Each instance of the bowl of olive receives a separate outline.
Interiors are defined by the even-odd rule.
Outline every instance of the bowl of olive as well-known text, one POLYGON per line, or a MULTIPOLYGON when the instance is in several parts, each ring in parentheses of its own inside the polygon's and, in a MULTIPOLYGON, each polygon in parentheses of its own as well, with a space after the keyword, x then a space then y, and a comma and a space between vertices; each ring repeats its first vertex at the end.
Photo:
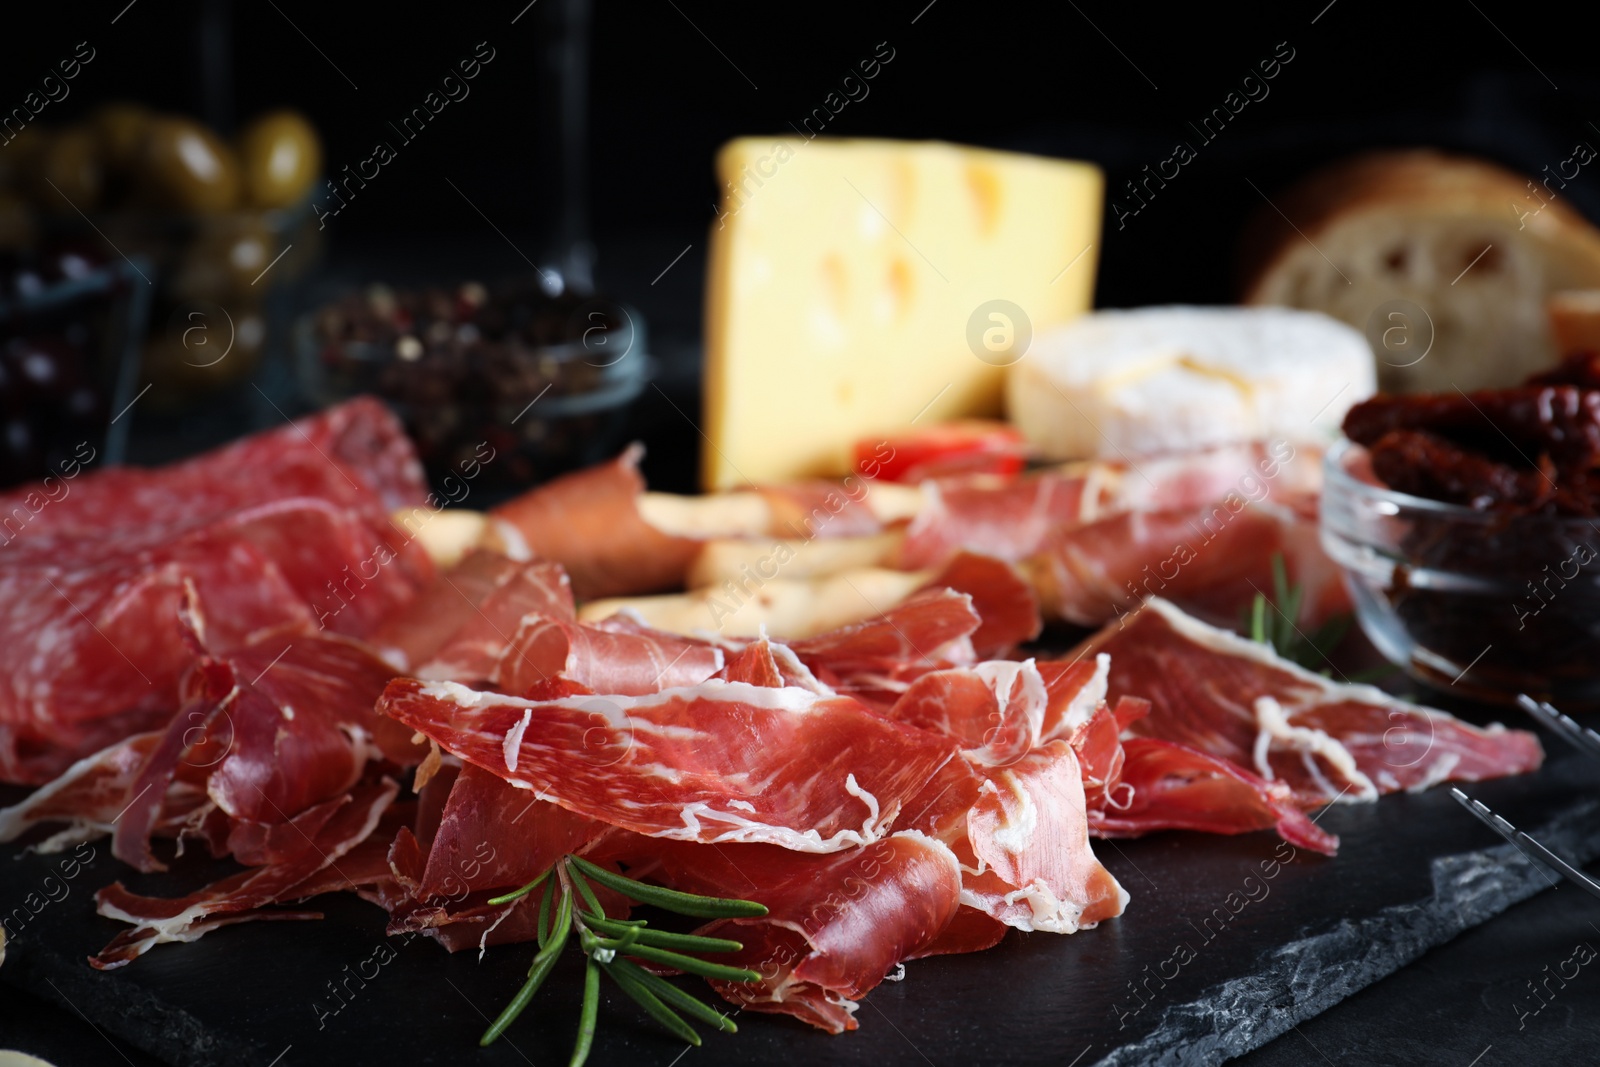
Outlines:
POLYGON ((286 322, 284 288, 307 273, 321 245, 310 207, 310 193, 322 170, 322 150, 315 128, 299 113, 278 109, 255 117, 230 139, 195 120, 124 102, 105 104, 80 123, 55 129, 31 123, 8 146, 0 177, 0 249, 24 253, 63 236, 98 242, 108 256, 127 255, 145 264, 155 298, 142 360, 143 376, 154 384, 144 407, 177 409, 250 377, 279 322, 286 322))

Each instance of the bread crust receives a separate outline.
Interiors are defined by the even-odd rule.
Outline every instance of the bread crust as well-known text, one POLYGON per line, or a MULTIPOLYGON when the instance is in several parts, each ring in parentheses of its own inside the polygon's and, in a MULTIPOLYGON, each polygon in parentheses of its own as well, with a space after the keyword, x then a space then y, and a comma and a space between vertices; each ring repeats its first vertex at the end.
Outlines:
POLYGON ((1600 274, 1600 231, 1556 194, 1549 194, 1540 211, 1528 178, 1488 161, 1426 149, 1364 153, 1315 171, 1261 207, 1246 228, 1240 247, 1240 291, 1243 304, 1264 302, 1272 275, 1298 244, 1307 239, 1316 244, 1319 234, 1348 216, 1370 210, 1448 216, 1516 217, 1515 205, 1527 205, 1526 228, 1600 274))

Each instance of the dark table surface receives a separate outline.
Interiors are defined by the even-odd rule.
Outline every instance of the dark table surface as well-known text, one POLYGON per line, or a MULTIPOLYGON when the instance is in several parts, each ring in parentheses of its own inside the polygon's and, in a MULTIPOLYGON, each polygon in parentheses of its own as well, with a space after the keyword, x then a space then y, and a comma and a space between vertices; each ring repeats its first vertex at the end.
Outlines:
MULTIPOLYGON (((1439 1064, 1474 1067, 1502 1064, 1559 1064, 1600 1062, 1600 968, 1585 967, 1535 1015, 1519 1016, 1517 1004, 1530 1005, 1530 983, 1537 983, 1585 942, 1600 947, 1600 901, 1563 882, 1444 944, 1234 1062, 1253 1067, 1317 1064, 1439 1064)), ((688 490, 693 432, 696 349, 692 331, 698 315, 698 248, 654 289, 644 284, 675 252, 669 240, 629 250, 612 285, 642 307, 652 324, 663 395, 673 399, 641 406, 639 432, 655 450, 647 471, 662 488, 688 490)), ((164 1062, 111 1036, 77 1011, 59 1006, 64 998, 33 995, 0 985, 0 1047, 32 1052, 58 1065, 117 1063, 156 1067, 164 1062)), ((438 276, 495 276, 499 257, 480 244, 464 243, 459 248, 436 248, 428 273, 438 276)), ((324 281, 370 277, 373 263, 386 263, 388 275, 401 282, 423 276, 385 248, 370 247, 331 262, 324 281)), ((238 422, 218 418, 213 429, 194 421, 180 439, 135 434, 135 457, 153 461, 193 449, 223 426, 238 430, 238 422)), ((907 1045, 904 1063, 943 1063, 940 1049, 907 1045)))

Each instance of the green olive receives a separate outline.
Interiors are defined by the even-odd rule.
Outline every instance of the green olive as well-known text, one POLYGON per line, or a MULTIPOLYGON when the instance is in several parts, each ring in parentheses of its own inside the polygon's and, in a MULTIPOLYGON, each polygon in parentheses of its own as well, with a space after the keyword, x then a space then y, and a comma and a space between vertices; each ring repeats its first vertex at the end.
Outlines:
POLYGON ((312 124, 297 112, 282 110, 263 115, 252 121, 239 137, 238 144, 248 201, 251 205, 264 208, 279 208, 294 204, 304 196, 319 172, 322 160, 319 140, 312 124))
POLYGON ((138 163, 154 116, 148 108, 131 102, 112 102, 99 107, 92 115, 90 121, 98 137, 102 157, 108 169, 121 173, 131 173, 138 163))
POLYGON ((97 140, 92 130, 86 127, 71 127, 50 138, 37 161, 37 182, 35 193, 37 200, 46 210, 59 214, 89 213, 98 206, 104 183, 104 176, 97 140))
POLYGON ((238 204, 241 183, 238 164, 231 149, 203 126, 190 120, 174 117, 157 117, 151 121, 138 169, 138 182, 153 206, 184 212, 213 213, 230 210, 238 204))

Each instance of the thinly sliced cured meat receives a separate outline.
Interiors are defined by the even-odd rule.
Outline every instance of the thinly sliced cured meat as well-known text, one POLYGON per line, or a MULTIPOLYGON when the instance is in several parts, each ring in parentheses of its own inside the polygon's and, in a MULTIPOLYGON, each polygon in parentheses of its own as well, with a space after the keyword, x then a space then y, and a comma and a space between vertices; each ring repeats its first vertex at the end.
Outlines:
POLYGON ((405 607, 389 616, 366 640, 401 672, 414 672, 431 658, 476 615, 486 599, 527 565, 490 550, 476 549, 467 554, 453 567, 436 575, 405 607))
MULTIPOLYGON (((37 825, 61 823, 67 826, 37 846, 40 851, 55 851, 69 844, 111 833, 134 793, 133 785, 164 735, 155 732, 133 735, 75 763, 56 779, 38 789, 16 805, 0 811, 0 842, 14 841, 37 825)), ((191 775, 183 775, 169 785, 161 802, 159 819, 151 827, 153 832, 172 831, 187 824, 190 818, 210 804, 202 781, 194 782, 191 775)))
POLYGON ((1131 723, 1149 714, 1151 705, 1145 699, 1123 696, 1112 706, 1100 703, 1089 718, 1074 730, 1068 741, 1079 759, 1084 788, 1086 809, 1092 812, 1127 805, 1129 787, 1122 782, 1125 754, 1121 735, 1131 723))
POLYGON ((962 550, 977 553, 1015 563, 1037 552, 1056 531, 1077 525, 1093 513, 1096 482, 1090 475, 1049 471, 1014 479, 980 476, 924 483, 924 504, 907 528, 899 557, 900 566, 913 569, 938 566, 962 550))
POLYGON ((998 658, 1016 646, 1037 637, 1042 626, 1038 603, 1029 585, 1014 568, 999 559, 963 551, 948 561, 928 584, 928 588, 946 588, 969 595, 981 623, 969 636, 976 655, 983 658, 998 658))
POLYGON ((969 638, 983 622, 973 607, 971 597, 945 588, 926 589, 873 618, 790 643, 789 648, 816 672, 820 667, 837 676, 880 671, 909 664, 938 665, 948 662, 970 662, 975 659, 969 638))
POLYGON ((989 770, 981 795, 968 816, 968 842, 978 864, 963 871, 962 902, 986 912, 994 919, 1026 931, 1072 933, 1121 914, 1130 897, 1094 855, 1089 839, 1082 771, 1069 742, 1055 740, 1006 767, 989 770))
POLYGON ((512 639, 502 653, 491 679, 497 689, 521 695, 559 674, 601 694, 641 695, 697 684, 714 676, 724 666, 723 650, 708 642, 652 629, 626 611, 592 624, 581 624, 571 619, 533 613, 523 618, 512 639))
POLYGON ((765 842, 808 853, 834 851, 884 837, 908 801, 955 751, 952 743, 884 720, 849 698, 715 681, 650 696, 582 696, 539 702, 477 692, 453 683, 397 679, 387 689, 379 708, 461 758, 577 813, 649 836, 703 842, 765 842))
POLYGON ((564 854, 579 851, 610 828, 604 824, 574 813, 513 786, 491 773, 468 763, 454 781, 416 884, 420 898, 454 897, 463 892, 520 886, 545 871, 564 854))
POLYGON ((962 549, 1015 563, 1042 551, 1061 531, 1130 511, 1192 510, 1230 499, 1258 499, 1270 493, 1314 494, 1320 489, 1320 454, 1279 441, 1229 445, 1192 454, 1139 457, 1122 461, 1089 461, 1013 479, 980 476, 945 480, 924 486, 925 503, 908 527, 899 555, 902 567, 934 567, 962 549))
POLYGON ((1160 595, 1208 619, 1227 623, 1237 619, 1257 594, 1272 589, 1272 557, 1282 555, 1290 578, 1306 590, 1299 624, 1310 627, 1349 609, 1349 600, 1336 566, 1321 552, 1313 499, 1281 499, 1252 503, 1237 494, 1211 505, 1153 512, 1131 511, 1063 531, 1024 565, 1045 613, 1085 627, 1127 617, 1148 597, 1160 595))
POLYGON ((715 676, 722 681, 739 682, 770 688, 798 687, 820 695, 834 695, 833 691, 819 681, 789 647, 760 637, 735 652, 730 653, 724 666, 715 676))
POLYGON ((257 437, 173 467, 151 470, 116 469, 83 476, 17 530, 0 562, 0 593, 9 608, 0 620, 0 667, 10 682, 0 693, 0 780, 46 782, 75 761, 127 736, 161 727, 178 703, 177 683, 191 658, 178 617, 191 587, 213 622, 212 643, 218 648, 247 643, 263 632, 285 627, 363 634, 412 597, 433 571, 420 545, 408 541, 388 520, 387 506, 422 499, 420 470, 391 417, 376 402, 364 402, 257 437))
POLYGON ((1003 767, 1017 762, 1040 744, 1048 696, 1043 678, 1032 660, 1024 661, 988 661, 972 666, 933 671, 916 678, 888 711, 889 718, 957 740, 965 758, 983 767, 1003 767))
POLYGON ((1137 737, 1123 741, 1124 762, 1120 775, 1123 803, 1090 810, 1089 825, 1094 834, 1104 837, 1138 836, 1155 830, 1184 829, 1217 834, 1234 834, 1271 828, 1292 845, 1334 856, 1339 838, 1320 829, 1297 805, 1292 791, 1282 782, 1264 780, 1227 760, 1173 742, 1137 737))
POLYGON ((1036 667, 1045 685, 1047 702, 1041 726, 1041 740, 1048 741, 1070 737, 1086 725, 1105 699, 1110 666, 1109 657, 1102 655, 1080 655, 1073 658, 1036 661, 1036 667))
POLYGON ((1092 519, 1127 510, 1155 511, 1198 507, 1208 503, 1226 502, 1230 496, 1253 500, 1273 496, 1310 496, 1320 493, 1322 450, 1302 443, 1277 440, 1234 443, 1192 453, 1133 457, 1121 462, 1094 461, 1086 470, 1099 482, 1092 519))
POLYGON ((1198 621, 1158 597, 1128 621, 1109 626, 1085 645, 1084 650, 1111 654, 1109 693, 1144 697, 1154 705, 1151 715, 1130 725, 1133 734, 1181 743, 1286 783, 1301 803, 1311 805, 1334 800, 1370 800, 1384 792, 1422 789, 1447 780, 1477 780, 1531 771, 1540 765, 1543 751, 1534 735, 1495 724, 1482 729, 1439 711, 1402 701, 1371 686, 1341 684, 1277 657, 1268 647, 1198 621))
POLYGON ((100 914, 132 924, 88 962, 100 970, 124 966, 159 943, 194 940, 220 925, 258 918, 312 918, 315 913, 273 913, 259 910, 280 901, 294 898, 294 887, 332 865, 371 834, 399 791, 395 783, 386 779, 379 783, 360 786, 353 792, 301 813, 284 830, 284 847, 269 865, 245 870, 183 897, 170 899, 139 896, 116 883, 100 890, 96 898, 100 914), (301 826, 316 827, 312 832, 300 834, 301 826))
POLYGON ((718 960, 759 971, 763 977, 757 983, 710 982, 722 997, 749 1010, 788 1014, 835 1034, 857 1028, 858 1002, 901 962, 926 953, 958 912, 961 876, 955 855, 943 843, 909 830, 866 845, 825 856, 809 855, 763 845, 708 847, 673 843, 661 849, 656 877, 667 885, 687 892, 758 899, 770 909, 764 918, 717 920, 697 932, 736 939, 745 945, 740 952, 717 956, 718 960))
MULTIPOLYGON (((461 613, 461 625, 416 672, 419 677, 475 683, 493 679, 503 667, 503 660, 518 643, 518 629, 525 617, 570 621, 576 616, 569 578, 559 564, 537 561, 518 565, 516 570, 508 574, 467 613, 461 613)), ((450 575, 443 575, 443 581, 452 582, 450 575)))
POLYGON ((150 837, 160 822, 170 819, 172 784, 203 775, 205 794, 231 819, 278 824, 351 788, 374 756, 403 766, 418 761, 423 751, 411 745, 408 730, 376 714, 375 705, 393 671, 363 646, 339 637, 292 632, 272 636, 225 655, 200 654, 183 682, 183 704, 130 785, 124 814, 117 820, 113 851, 119 858, 145 871, 161 868, 150 849, 150 837))
POLYGON ((423 503, 427 495, 426 477, 398 420, 377 400, 363 396, 307 418, 242 439, 189 460, 159 468, 114 467, 83 474, 54 488, 47 484, 19 488, 0 495, 0 515, 13 520, 28 512, 20 528, 6 530, 21 546, 36 535, 115 542, 115 535, 196 527, 229 514, 275 500, 310 498, 356 508, 376 507, 382 512, 423 503), (41 508, 27 507, 30 495, 46 501, 41 508))
POLYGON ((636 503, 645 486, 637 468, 645 450, 636 442, 610 463, 563 476, 490 511, 510 554, 547 559, 563 564, 571 576, 573 591, 581 599, 665 591, 680 586, 699 548, 699 541, 667 535, 643 520, 636 503))

